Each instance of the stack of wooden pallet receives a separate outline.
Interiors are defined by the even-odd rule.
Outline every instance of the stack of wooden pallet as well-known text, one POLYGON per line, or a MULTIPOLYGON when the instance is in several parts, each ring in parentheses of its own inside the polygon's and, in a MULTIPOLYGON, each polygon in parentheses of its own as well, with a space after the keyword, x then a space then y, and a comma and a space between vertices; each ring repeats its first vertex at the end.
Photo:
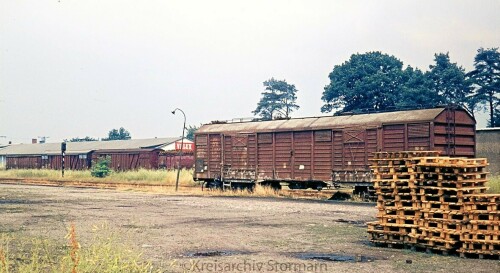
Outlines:
POLYGON ((483 193, 487 190, 487 179, 485 169, 487 165, 486 159, 472 159, 440 157, 434 152, 399 152, 397 153, 376 153, 372 165, 374 177, 373 181, 377 197, 378 221, 368 223, 368 231, 372 242, 389 246, 407 246, 413 249, 420 248, 429 251, 433 250, 445 253, 458 251, 463 257, 469 254, 484 255, 500 255, 500 221, 499 217, 500 195, 488 195, 483 193))
POLYGON ((417 185, 419 193, 418 193, 422 209, 420 210, 421 216, 416 233, 412 234, 413 242, 417 246, 425 247, 429 249, 441 251, 443 253, 452 252, 458 249, 461 245, 460 241, 462 230, 462 223, 467 220, 467 215, 465 210, 464 203, 468 201, 471 195, 484 193, 487 189, 486 184, 486 174, 483 169, 488 165, 485 159, 472 159, 441 157, 426 157, 421 159, 417 166, 418 180, 417 185))
POLYGON ((477 255, 481 257, 485 255, 494 255, 500 257, 500 194, 478 194, 470 197, 468 201, 464 203, 466 218, 462 226, 462 231, 460 240, 462 245, 458 251, 462 257, 472 255, 477 255))
POLYGON ((378 221, 368 223, 368 231, 371 237, 371 241, 377 243, 387 244, 388 246, 411 243, 412 239, 411 234, 417 232, 418 225, 421 215, 420 211, 421 207, 420 200, 418 199, 417 178, 417 165, 422 157, 435 157, 439 153, 432 151, 415 151, 411 152, 382 152, 376 153, 372 161, 373 179, 374 187, 377 198, 377 205, 378 211, 377 215, 378 221))

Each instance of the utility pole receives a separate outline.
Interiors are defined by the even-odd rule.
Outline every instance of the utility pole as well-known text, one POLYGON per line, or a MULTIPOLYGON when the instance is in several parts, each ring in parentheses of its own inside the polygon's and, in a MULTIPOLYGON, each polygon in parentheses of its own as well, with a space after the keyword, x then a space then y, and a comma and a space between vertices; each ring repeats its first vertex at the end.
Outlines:
POLYGON ((184 135, 186 124, 186 116, 183 110, 176 108, 171 113, 175 115, 176 111, 178 110, 183 114, 184 120, 182 134, 180 151, 179 152, 179 157, 177 174, 175 191, 177 192, 178 190, 179 179, 181 167, 182 154, 183 150, 184 142, 184 135))

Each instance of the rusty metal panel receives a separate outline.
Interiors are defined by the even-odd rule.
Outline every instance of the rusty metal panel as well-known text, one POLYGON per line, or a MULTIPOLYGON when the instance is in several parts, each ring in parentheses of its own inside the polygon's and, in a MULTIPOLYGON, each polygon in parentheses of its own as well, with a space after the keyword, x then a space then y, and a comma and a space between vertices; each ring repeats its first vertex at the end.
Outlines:
POLYGON ((424 123, 411 123, 407 125, 408 145, 408 150, 426 150, 424 151, 430 150, 430 122, 424 123))
MULTIPOLYGON (((267 141, 261 142, 257 141, 257 179, 261 180, 266 179, 273 179, 273 168, 274 164, 273 159, 273 150, 274 146, 272 142, 272 136, 271 138, 271 144, 267 141)), ((258 140, 261 140, 260 134, 258 134, 257 137, 258 140)), ((268 137, 264 137, 263 139, 268 139, 268 137)))
MULTIPOLYGON (((157 164, 159 169, 169 169, 167 170, 175 169, 178 167, 179 159, 179 154, 177 153, 162 153, 158 155, 158 162, 157 164)), ((180 163, 181 168, 192 168, 194 164, 194 154, 195 153, 192 152, 188 153, 183 153, 181 162, 180 163)), ((197 167, 202 169, 198 169, 200 172, 203 168, 203 163, 200 168, 199 164, 197 167)))
POLYGON ((384 125, 383 128, 383 150, 386 151, 404 151, 405 149, 405 128, 404 124, 398 124, 396 125, 384 125))
POLYGON ((332 140, 332 131, 330 130, 321 130, 317 131, 314 131, 314 138, 315 142, 331 142, 332 140))
POLYGON ((233 142, 232 143, 232 167, 235 168, 243 170, 243 169, 247 169, 248 159, 248 153, 247 144, 248 140, 247 136, 243 135, 237 135, 232 138, 233 142))
POLYGON ((7 156, 6 161, 6 168, 9 169, 37 169, 41 168, 42 162, 41 156, 27 156, 11 157, 7 156))
MULTIPOLYGON (((86 154, 86 158, 82 158, 81 159, 79 155, 66 155, 65 158, 65 169, 72 170, 82 170, 87 169, 91 167, 91 156, 90 154, 86 154)), ((50 155, 52 156, 48 156, 48 163, 47 161, 48 168, 59 170, 62 168, 61 160, 62 156, 60 155, 50 155)))
POLYGON ((343 131, 343 148, 344 168, 350 170, 357 170, 366 168, 366 160, 365 143, 366 133, 365 129, 348 128, 343 131))
POLYGON ((377 140, 378 135, 378 131, 377 127, 372 129, 367 129, 366 132, 366 162, 365 162, 367 167, 369 164, 368 160, 374 157, 374 153, 378 151, 378 138, 377 140))
POLYGON ((273 142, 273 134, 271 133, 262 133, 258 135, 258 143, 261 144, 272 144, 273 142))
POLYGON ((275 148, 275 175, 277 179, 292 179, 293 157, 294 155, 292 139, 292 132, 279 132, 275 134, 275 141, 276 139, 275 148))
POLYGON ((293 139, 293 162, 294 166, 293 170, 294 180, 308 180, 313 178, 311 172, 312 168, 311 164, 312 150, 312 146, 313 138, 312 131, 306 131, 302 132, 294 132, 293 139))
POLYGON ((343 163, 343 132, 341 131, 334 131, 333 134, 333 153, 332 157, 333 163, 333 169, 336 170, 340 170, 344 168, 343 163))
POLYGON ((198 129, 197 133, 201 134, 218 133, 247 133, 262 132, 295 131, 314 130, 338 128, 351 127, 357 125, 375 125, 379 126, 383 124, 392 123, 400 123, 426 121, 432 121, 446 108, 436 108, 434 109, 426 109, 365 114, 316 117, 291 119, 287 120, 279 120, 255 122, 239 122, 225 123, 207 124, 198 129))
POLYGON ((195 140, 196 145, 206 146, 208 142, 208 140, 207 135, 196 135, 195 140))
POLYGON ((314 131, 313 156, 313 179, 318 180, 327 181, 331 180, 332 170, 332 152, 333 148, 332 143, 332 130, 324 131, 314 131))
POLYGON ((222 154, 223 158, 223 161, 224 169, 231 168, 233 164, 232 163, 233 154, 232 151, 233 147, 232 142, 232 136, 228 135, 224 135, 223 137, 224 141, 224 145, 222 154))
POLYGON ((198 135, 194 138, 196 139, 195 146, 195 158, 197 159, 201 159, 205 161, 208 159, 208 136, 206 135, 198 135))
POLYGON ((255 170, 257 163, 257 148, 256 135, 253 134, 248 136, 248 147, 247 145, 248 151, 248 165, 249 169, 255 170))
POLYGON ((210 177, 220 176, 222 155, 222 146, 221 135, 217 134, 212 134, 208 136, 209 140, 208 161, 208 169, 210 177))

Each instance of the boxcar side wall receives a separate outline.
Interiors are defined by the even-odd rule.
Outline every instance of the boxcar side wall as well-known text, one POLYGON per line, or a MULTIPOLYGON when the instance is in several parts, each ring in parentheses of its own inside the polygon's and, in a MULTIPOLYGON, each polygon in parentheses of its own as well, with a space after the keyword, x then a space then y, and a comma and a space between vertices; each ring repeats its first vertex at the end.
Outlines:
POLYGON ((361 183, 371 181, 370 160, 376 151, 440 150, 446 155, 463 156, 475 156, 475 121, 463 110, 455 110, 449 114, 446 109, 434 120, 406 121, 408 122, 371 124, 316 129, 308 128, 294 130, 247 132, 243 134, 218 132, 209 134, 197 134, 195 144, 195 158, 196 162, 195 177, 202 180, 216 179, 262 181, 312 181, 361 183))
POLYGON ((476 122, 465 110, 452 110, 446 110, 436 117, 433 123, 433 145, 432 149, 440 151, 445 155, 464 157, 474 157, 476 153, 476 133, 475 128, 476 122))

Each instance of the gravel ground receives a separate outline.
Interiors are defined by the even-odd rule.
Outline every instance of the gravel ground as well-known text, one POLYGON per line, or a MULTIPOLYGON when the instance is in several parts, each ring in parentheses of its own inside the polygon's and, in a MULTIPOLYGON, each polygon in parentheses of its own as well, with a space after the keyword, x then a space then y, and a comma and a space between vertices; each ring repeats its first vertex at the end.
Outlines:
POLYGON ((11 233, 45 237, 63 241, 70 223, 74 223, 84 245, 90 238, 96 226, 105 226, 117 234, 122 242, 143 253, 144 258, 152 261, 167 272, 203 272, 431 272, 500 272, 500 262, 495 260, 462 259, 454 256, 433 255, 405 250, 374 247, 368 243, 365 222, 375 220, 376 209, 373 204, 264 198, 180 196, 81 188, 46 187, 15 185, 0 185, 0 233, 11 233))

